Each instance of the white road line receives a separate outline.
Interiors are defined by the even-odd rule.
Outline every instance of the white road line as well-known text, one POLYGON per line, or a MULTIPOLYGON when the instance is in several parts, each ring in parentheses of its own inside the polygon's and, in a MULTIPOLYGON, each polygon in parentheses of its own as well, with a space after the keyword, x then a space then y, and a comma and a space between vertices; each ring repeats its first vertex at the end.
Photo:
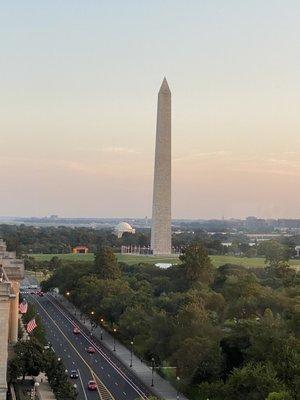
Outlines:
POLYGON ((79 377, 82 387, 85 399, 86 400, 88 400, 85 390, 85 387, 84 387, 81 375, 79 369, 77 369, 79 377))

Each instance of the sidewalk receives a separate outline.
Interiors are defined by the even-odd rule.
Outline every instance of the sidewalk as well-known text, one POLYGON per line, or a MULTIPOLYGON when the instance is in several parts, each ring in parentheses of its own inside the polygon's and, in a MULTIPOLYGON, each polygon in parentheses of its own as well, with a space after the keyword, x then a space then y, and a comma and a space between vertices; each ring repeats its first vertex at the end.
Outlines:
POLYGON ((39 383, 39 385, 36 390, 38 396, 40 400, 54 400, 56 399, 52 390, 48 382, 46 375, 42 373, 41 373, 35 378, 35 382, 39 383))
MULTIPOLYGON (((153 378, 154 386, 151 386, 152 380, 152 368, 148 366, 133 354, 132 361, 132 367, 130 367, 131 353, 128 349, 117 340, 115 342, 116 351, 114 355, 144 383, 157 397, 167 400, 188 400, 185 396, 180 393, 178 395, 176 389, 167 381, 154 371, 153 378)), ((80 311, 76 309, 76 317, 75 314, 75 307, 66 299, 60 295, 55 295, 55 297, 74 317, 90 330, 91 330, 91 325, 88 318, 80 318, 80 311)), ((109 350, 113 351, 114 345, 113 337, 106 331, 102 328, 103 338, 101 341, 101 329, 98 325, 97 328, 93 329, 93 335, 109 350)))

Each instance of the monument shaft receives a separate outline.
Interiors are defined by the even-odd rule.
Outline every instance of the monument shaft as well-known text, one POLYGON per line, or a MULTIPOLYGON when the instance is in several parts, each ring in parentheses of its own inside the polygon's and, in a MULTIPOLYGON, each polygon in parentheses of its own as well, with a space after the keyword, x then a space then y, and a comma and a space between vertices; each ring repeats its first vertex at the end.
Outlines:
POLYGON ((156 135, 155 162, 154 175, 153 198, 152 222, 151 237, 151 248, 154 255, 166 255, 171 254, 171 93, 166 79, 164 77, 158 96, 157 120, 156 135))

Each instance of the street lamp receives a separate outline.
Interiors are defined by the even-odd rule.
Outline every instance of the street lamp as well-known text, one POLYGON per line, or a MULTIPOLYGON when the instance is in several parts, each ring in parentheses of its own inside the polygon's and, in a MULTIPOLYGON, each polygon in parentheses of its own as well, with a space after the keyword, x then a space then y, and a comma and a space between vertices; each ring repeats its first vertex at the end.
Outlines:
POLYGON ((66 293, 66 296, 69 296, 70 294, 70 292, 68 290, 66 293))
POLYGON ((92 335, 93 327, 93 317, 95 313, 94 311, 91 311, 91 316, 90 320, 91 328, 91 333, 92 335))
POLYGON ((151 359, 152 363, 152 376, 151 385, 153 388, 154 384, 154 373, 155 363, 155 359, 153 358, 151 359))
POLYGON ((179 387, 180 377, 178 376, 176 377, 177 383, 177 392, 176 399, 179 400, 179 387))
POLYGON ((104 320, 102 317, 100 320, 101 325, 100 336, 101 334, 100 339, 103 340, 103 330, 102 326, 104 322, 104 320))
POLYGON ((134 366, 133 365, 132 363, 133 359, 133 346, 134 342, 132 340, 131 343, 131 352, 130 363, 130 367, 134 366))
POLYGON ((39 386, 39 384, 40 383, 36 382, 34 383, 33 398, 35 400, 36 396, 36 391, 39 386))
POLYGON ((113 345, 114 343, 113 351, 116 351, 116 344, 115 337, 117 329, 115 327, 113 330, 114 333, 113 338, 113 345))

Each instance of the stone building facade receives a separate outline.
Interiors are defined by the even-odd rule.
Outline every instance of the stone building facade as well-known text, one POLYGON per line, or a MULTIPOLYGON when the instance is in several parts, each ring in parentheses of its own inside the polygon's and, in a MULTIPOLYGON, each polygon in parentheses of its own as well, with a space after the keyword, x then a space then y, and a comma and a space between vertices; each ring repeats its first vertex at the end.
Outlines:
POLYGON ((16 258, 16 254, 13 252, 8 252, 4 241, 0 238, 0 400, 6 400, 7 384, 6 380, 7 374, 7 367, 8 351, 9 347, 16 343, 18 339, 18 319, 19 297, 19 291, 20 283, 24 276, 24 266, 23 261, 16 258))

